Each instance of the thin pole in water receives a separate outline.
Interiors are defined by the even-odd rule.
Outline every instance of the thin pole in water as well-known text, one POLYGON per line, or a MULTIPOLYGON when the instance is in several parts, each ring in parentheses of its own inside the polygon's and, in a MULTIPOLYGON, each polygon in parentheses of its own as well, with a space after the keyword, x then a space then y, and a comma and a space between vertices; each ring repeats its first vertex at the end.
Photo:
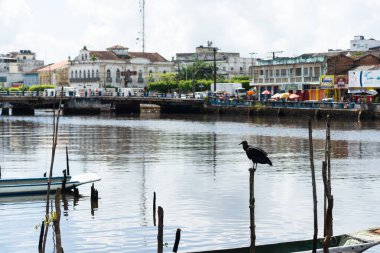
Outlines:
POLYGON ((251 238, 250 253, 255 253, 255 243, 256 239, 255 226, 255 213, 254 209, 255 207, 254 188, 254 180, 255 168, 251 168, 249 169, 250 175, 250 182, 249 180, 250 192, 249 204, 250 212, 250 224, 251 238))
POLYGON ((162 207, 160 205, 158 208, 158 229, 157 244, 158 242, 157 249, 157 253, 163 253, 163 224, 164 212, 162 207))
POLYGON ((311 118, 309 116, 308 120, 309 136, 309 144, 310 156, 311 174, 312 178, 313 198, 313 204, 314 224, 313 247, 313 248, 312 252, 315 253, 316 251, 317 245, 318 227, 317 208, 317 197, 316 188, 315 171, 314 164, 313 147, 312 128, 311 118))
POLYGON ((179 243, 180 241, 181 233, 181 229, 179 228, 177 228, 176 234, 175 241, 174 245, 173 250, 172 252, 176 253, 178 250, 179 243))

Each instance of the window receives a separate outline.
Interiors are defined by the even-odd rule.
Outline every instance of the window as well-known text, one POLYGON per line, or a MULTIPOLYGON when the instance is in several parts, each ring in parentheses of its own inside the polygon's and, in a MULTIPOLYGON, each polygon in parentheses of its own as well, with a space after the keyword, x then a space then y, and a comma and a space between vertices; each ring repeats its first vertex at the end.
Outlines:
POLYGON ((96 77, 99 78, 99 72, 100 71, 96 70, 96 77))
POLYGON ((74 71, 72 69, 71 74, 71 78, 74 78, 74 71))
POLYGON ((121 70, 117 69, 116 74, 116 78, 119 79, 120 77, 120 71, 121 70))
POLYGON ((278 69, 276 69, 276 77, 279 77, 280 75, 280 70, 278 69))
POLYGON ((86 73, 88 73, 87 77, 90 78, 90 70, 88 70, 88 72, 86 73))
POLYGON ((84 69, 83 74, 85 80, 86 78, 86 71, 84 69))
POLYGON ((286 69, 281 69, 281 77, 286 77, 287 76, 286 71, 287 73, 286 69))
POLYGON ((273 70, 270 70, 270 77, 273 77, 273 70))
POLYGON ((84 60, 84 56, 82 54, 81 56, 82 62, 84 60))
POLYGON ((303 70, 303 76, 309 76, 309 72, 307 71, 309 70, 306 66, 303 70))
POLYGON ((302 74, 302 69, 300 68, 296 68, 295 71, 295 76, 301 76, 302 74))
POLYGON ((79 78, 82 78, 82 73, 80 69, 79 74, 79 78))
POLYGON ((314 67, 314 75, 315 77, 319 77, 320 75, 320 67, 314 67))
POLYGON ((264 75, 264 70, 261 69, 260 72, 260 76, 264 75))
POLYGON ((267 78, 269 74, 269 70, 267 68, 265 71, 265 77, 267 78))
POLYGON ((94 78, 94 70, 92 70, 92 78, 94 78))
POLYGON ((106 77, 109 78, 111 77, 111 71, 108 69, 106 72, 106 77))
POLYGON ((78 78, 78 73, 76 69, 75 72, 75 78, 78 78))

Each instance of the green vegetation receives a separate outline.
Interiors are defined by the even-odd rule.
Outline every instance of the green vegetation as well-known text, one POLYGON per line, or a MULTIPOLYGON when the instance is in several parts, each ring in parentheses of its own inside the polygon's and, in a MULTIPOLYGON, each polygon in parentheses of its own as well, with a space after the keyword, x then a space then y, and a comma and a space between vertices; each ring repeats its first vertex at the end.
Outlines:
MULTIPOLYGON (((183 93, 196 92, 201 91, 210 90, 210 86, 214 83, 213 66, 213 62, 197 61, 190 65, 178 64, 178 73, 167 73, 161 74, 159 80, 156 81, 151 78, 148 81, 148 89, 154 91, 162 92, 166 93, 175 91, 183 93)), ((227 79, 224 74, 218 73, 215 80, 219 83, 236 82, 242 83, 243 87, 247 90, 250 88, 249 84, 250 80, 250 76, 234 76, 231 80, 227 79)))
POLYGON ((44 91, 46 89, 52 89, 57 88, 53 85, 45 84, 47 85, 34 85, 29 87, 29 91, 44 91))

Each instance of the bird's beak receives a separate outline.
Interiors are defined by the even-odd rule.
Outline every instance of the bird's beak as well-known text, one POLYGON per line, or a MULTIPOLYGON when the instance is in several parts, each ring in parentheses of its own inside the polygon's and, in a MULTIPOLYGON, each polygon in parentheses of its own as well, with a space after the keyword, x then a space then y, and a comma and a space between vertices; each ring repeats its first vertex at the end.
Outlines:
POLYGON ((242 142, 238 145, 240 145, 244 142, 242 142))

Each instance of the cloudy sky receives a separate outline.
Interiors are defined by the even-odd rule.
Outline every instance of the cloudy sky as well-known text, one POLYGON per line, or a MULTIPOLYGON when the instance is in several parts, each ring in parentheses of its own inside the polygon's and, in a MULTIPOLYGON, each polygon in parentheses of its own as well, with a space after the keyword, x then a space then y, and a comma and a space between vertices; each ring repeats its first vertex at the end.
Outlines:
MULTIPOLYGON (((198 45, 206 45, 208 40, 225 52, 239 52, 242 57, 249 57, 251 52, 257 53, 256 57, 267 58, 271 51, 284 51, 278 56, 293 56, 304 53, 321 52, 331 49, 348 49, 350 41, 355 34, 380 40, 380 31, 378 27, 380 19, 380 1, 376 0, 175 0, 145 0, 145 51, 159 53, 169 60, 177 53, 193 52, 198 45)), ((0 0, 0 54, 27 49, 37 53, 37 58, 49 63, 75 57, 85 44, 89 50, 101 50, 117 44, 128 47, 130 51, 141 51, 142 47, 138 39, 142 30, 142 21, 139 0, 0 0)))

